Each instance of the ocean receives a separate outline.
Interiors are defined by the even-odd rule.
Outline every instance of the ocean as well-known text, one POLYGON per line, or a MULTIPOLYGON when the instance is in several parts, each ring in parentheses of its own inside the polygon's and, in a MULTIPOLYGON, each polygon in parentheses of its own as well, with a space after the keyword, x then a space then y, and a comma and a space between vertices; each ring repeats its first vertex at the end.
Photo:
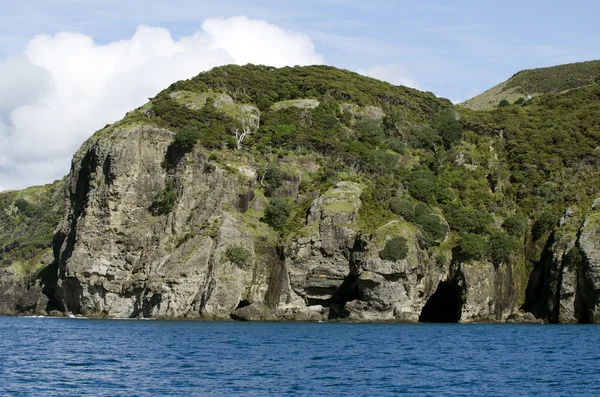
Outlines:
POLYGON ((600 327, 592 325, 422 324, 284 323, 265 323, 37 318, 0 317, 0 396, 400 396, 600 396, 600 327))

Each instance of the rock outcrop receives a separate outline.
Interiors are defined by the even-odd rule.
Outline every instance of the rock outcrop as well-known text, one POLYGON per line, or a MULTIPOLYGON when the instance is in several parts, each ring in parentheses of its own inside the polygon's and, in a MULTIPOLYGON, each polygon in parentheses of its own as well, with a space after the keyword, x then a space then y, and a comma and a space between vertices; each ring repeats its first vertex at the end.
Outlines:
MULTIPOLYGON (((264 210, 264 198, 256 191, 258 171, 241 159, 209 159, 201 150, 190 153, 173 169, 166 169, 163 162, 173 132, 155 127, 135 127, 117 131, 112 138, 91 139, 75 156, 68 185, 67 211, 55 236, 55 250, 58 267, 57 295, 63 311, 86 316, 182 318, 264 320, 308 320, 344 319, 352 321, 391 321, 418 322, 429 299, 451 301, 451 317, 430 317, 429 321, 504 321, 510 315, 518 312, 524 275, 516 272, 511 264, 498 268, 487 262, 455 264, 437 257, 426 246, 418 228, 405 221, 391 221, 371 235, 360 234, 356 222, 361 203, 362 185, 352 182, 340 182, 312 201, 304 226, 298 235, 287 241, 281 241, 258 219, 264 210), (383 260, 377 256, 391 236, 401 236, 407 240, 408 252, 406 258, 398 261, 383 260), (151 212, 157 196, 169 187, 178 197, 170 213, 161 215, 151 212), (228 249, 237 247, 249 253, 248 261, 238 264, 228 258, 228 249)), ((286 194, 300 196, 292 180, 286 194)))

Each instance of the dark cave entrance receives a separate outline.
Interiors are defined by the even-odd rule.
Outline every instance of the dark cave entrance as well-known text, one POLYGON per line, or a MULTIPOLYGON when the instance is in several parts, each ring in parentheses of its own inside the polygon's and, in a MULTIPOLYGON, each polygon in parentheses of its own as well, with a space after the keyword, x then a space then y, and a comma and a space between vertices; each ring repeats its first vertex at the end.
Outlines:
POLYGON ((244 307, 250 306, 251 303, 247 300, 241 300, 238 304, 236 308, 236 310, 244 307))
POLYGON ((438 323, 457 323, 460 319, 461 316, 462 302, 458 289, 454 287, 451 283, 445 281, 439 283, 438 287, 433 295, 428 300, 423 308, 419 318, 419 322, 438 323))

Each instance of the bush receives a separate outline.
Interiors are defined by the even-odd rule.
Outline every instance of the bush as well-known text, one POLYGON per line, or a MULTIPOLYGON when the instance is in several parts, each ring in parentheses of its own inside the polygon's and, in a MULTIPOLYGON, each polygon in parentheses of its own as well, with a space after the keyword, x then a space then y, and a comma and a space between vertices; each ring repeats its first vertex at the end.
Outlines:
POLYGON ((484 256, 487 246, 486 248, 487 243, 485 239, 481 236, 469 233, 467 233, 460 236, 460 240, 458 245, 461 255, 468 259, 479 259, 484 256))
POLYGON ((426 202, 431 202, 435 200, 435 184, 427 179, 417 179, 409 182, 408 187, 409 192, 415 199, 426 202))
POLYGON ((395 261, 405 259, 408 253, 407 240, 403 237, 397 237, 388 241, 385 246, 379 253, 380 258, 384 260, 388 260, 395 261))
POLYGON ((510 105, 510 102, 508 100, 504 99, 500 101, 498 107, 505 107, 510 105))
POLYGON ((532 228, 532 232, 535 239, 539 239, 542 235, 551 230, 555 227, 558 221, 558 217, 552 213, 548 211, 542 211, 539 215, 537 219, 532 228))
POLYGON ((433 244, 440 241, 444 239, 445 235, 445 229, 439 217, 435 215, 431 214, 423 214, 425 215, 415 216, 414 223, 418 225, 422 230, 424 239, 427 244, 433 244))
POLYGON ((525 216, 517 214, 518 215, 512 215, 506 218, 501 226, 511 235, 516 236, 522 236, 526 232, 527 228, 527 219, 525 216))
POLYGON ((269 225, 275 229, 281 231, 286 224, 290 216, 292 210, 291 205, 287 200, 280 198, 275 198, 270 201, 266 209, 264 217, 261 220, 269 225))
POLYGON ((243 268, 247 266, 249 261, 251 258, 251 253, 245 248, 241 246, 236 245, 234 246, 230 246, 226 251, 226 258, 231 262, 237 265, 238 267, 243 268))
POLYGON ((411 221, 414 217, 415 213, 413 204, 409 200, 397 197, 393 197, 389 202, 389 207, 392 213, 400 216, 407 221, 411 221))
POLYGON ((497 265, 504 262, 507 262, 510 258, 513 252, 518 249, 521 245, 517 238, 504 232, 496 232, 490 236, 488 244, 488 254, 493 263, 497 265))
POLYGON ((452 145, 460 140, 462 136, 462 127, 460 123, 456 119, 454 111, 452 109, 448 109, 437 117, 433 122, 433 126, 435 130, 437 130, 440 135, 445 148, 449 149, 452 145))
POLYGON ((196 142, 197 142, 201 135, 199 128, 195 126, 189 125, 180 129, 175 135, 172 144, 171 144, 175 149, 186 153, 192 150, 196 142))
POLYGON ((456 199, 456 196, 452 188, 446 187, 448 188, 441 189, 438 194, 438 202, 442 204, 449 204, 453 203, 456 199))
POLYGON ((431 212, 428 206, 422 203, 418 203, 415 207, 414 212, 414 218, 417 218, 422 216, 426 216, 431 214, 431 212))
POLYGON ((426 149, 431 150, 435 150, 437 146, 442 145, 442 140, 438 132, 430 128, 424 128, 412 132, 412 133, 409 139, 409 145, 414 148, 426 149))
POLYGON ((150 208, 152 213, 155 215, 164 215, 170 213, 173 209, 175 205, 177 199, 177 195, 169 186, 160 192, 155 198, 150 208))
POLYGON ((264 170, 263 175, 262 182, 264 185, 264 191, 266 196, 268 197, 277 189, 282 186, 284 179, 286 175, 276 164, 271 164, 264 170))
POLYGON ((371 119, 362 119, 356 123, 355 128, 358 136, 358 140, 366 144, 374 146, 378 146, 384 138, 384 132, 380 125, 378 121, 371 119))
POLYGON ((408 188, 409 193, 416 199, 421 201, 430 203, 435 201, 436 178, 435 174, 428 170, 420 170, 413 172, 409 175, 408 188))
POLYGON ((492 219, 491 215, 470 207, 465 207, 455 206, 446 211, 446 218, 451 228, 462 233, 468 233, 481 234, 485 232, 487 227, 492 223, 492 219))

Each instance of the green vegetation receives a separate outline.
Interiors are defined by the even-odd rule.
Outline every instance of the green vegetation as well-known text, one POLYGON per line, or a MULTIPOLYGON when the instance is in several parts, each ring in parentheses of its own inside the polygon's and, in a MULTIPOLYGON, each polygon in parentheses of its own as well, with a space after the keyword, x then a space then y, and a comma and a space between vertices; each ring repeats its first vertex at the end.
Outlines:
POLYGON ((520 71, 508 80, 507 89, 518 87, 520 91, 525 94, 530 93, 540 93, 561 92, 570 89, 579 87, 593 83, 596 76, 600 75, 600 61, 589 61, 556 66, 520 71))
POLYGON ((408 221, 412 221, 415 215, 415 211, 414 206, 411 201, 403 198, 393 197, 389 202, 389 207, 392 212, 393 213, 400 216, 408 221))
POLYGON ((43 266, 42 257, 46 254, 50 255, 52 243, 53 232, 63 213, 62 203, 63 199, 64 179, 48 185, 32 187, 21 191, 9 191, 0 193, 0 270, 11 267, 24 276, 33 274, 43 266))
POLYGON ((177 199, 177 195, 170 186, 168 186, 160 192, 155 198, 151 206, 151 210, 154 215, 163 215, 171 213, 176 203, 177 199))
POLYGON ((228 261, 233 263, 242 269, 248 266, 250 260, 252 256, 251 252, 242 246, 236 245, 227 248, 225 255, 228 261))
POLYGON ((495 232, 489 237, 488 248, 488 254, 493 263, 498 265, 499 264, 509 261, 511 257, 521 245, 515 237, 511 236, 504 232, 495 232))
POLYGON ((201 132, 197 126, 190 125, 186 125, 179 130, 175 135, 173 141, 171 145, 176 150, 184 152, 188 152, 192 150, 195 144, 201 136, 201 132))
POLYGON ((498 107, 503 107, 510 106, 510 102, 506 99, 503 99, 499 102, 498 107))
POLYGON ((489 110, 497 107, 498 103, 503 99, 518 105, 526 105, 530 103, 529 98, 547 94, 555 94, 582 87, 598 82, 600 75, 600 61, 588 61, 535 69, 520 71, 504 82, 469 100, 464 103, 468 108, 479 110, 489 110))
POLYGON ((285 227, 292 212, 292 205, 288 200, 280 198, 275 198, 270 200, 268 205, 265 211, 265 215, 261 220, 263 221, 275 229, 281 231, 285 227))
POLYGON ((403 237, 396 237, 388 241, 383 249, 379 253, 380 258, 384 260, 396 261, 398 260, 405 259, 408 253, 407 240, 403 237))
POLYGON ((469 233, 465 233, 460 236, 459 246, 458 244, 460 253, 464 258, 469 259, 481 259, 485 255, 487 247, 487 242, 484 237, 475 234, 469 233))

